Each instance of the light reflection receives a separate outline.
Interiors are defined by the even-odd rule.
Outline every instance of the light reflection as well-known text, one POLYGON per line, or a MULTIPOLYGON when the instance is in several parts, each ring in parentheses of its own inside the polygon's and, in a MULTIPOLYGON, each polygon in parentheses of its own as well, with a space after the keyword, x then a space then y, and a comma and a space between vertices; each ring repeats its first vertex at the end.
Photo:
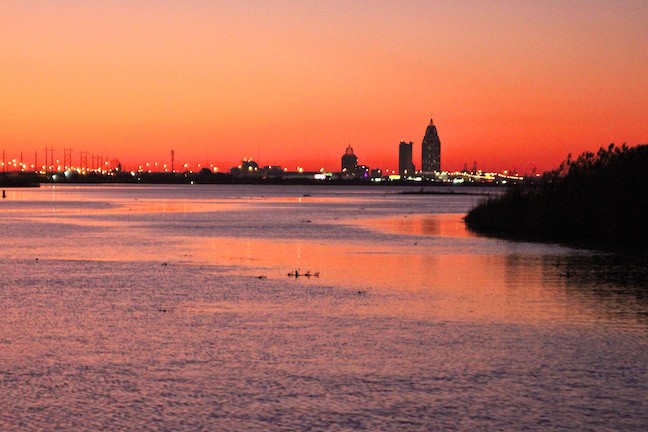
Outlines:
POLYGON ((478 236, 472 232, 466 229, 462 219, 463 215, 449 214, 408 214, 395 217, 378 218, 356 221, 353 223, 386 233, 402 234, 414 236, 431 236, 452 237, 469 238, 478 236))
POLYGON ((25 259, 46 258, 69 260, 124 261, 161 261, 226 269, 233 275, 251 277, 262 275, 289 287, 332 287, 348 293, 366 290, 369 294, 363 302, 343 303, 340 310, 349 307, 348 313, 397 315, 431 319, 508 322, 522 323, 535 321, 593 323, 599 320, 621 320, 645 310, 645 304, 638 300, 628 306, 626 293, 603 296, 615 287, 627 287, 627 282, 617 276, 609 282, 604 273, 597 279, 590 276, 592 269, 606 268, 606 261, 591 265, 592 256, 564 249, 481 238, 466 230, 460 214, 390 214, 386 217, 357 219, 330 209, 327 205, 352 202, 356 205, 370 205, 383 198, 349 197, 274 196, 224 197, 209 199, 183 196, 147 198, 141 196, 146 189, 99 187, 51 187, 33 191, 11 190, 2 208, 6 223, 11 223, 10 218, 38 223, 43 232, 37 239, 43 247, 35 248, 19 236, 5 239, 5 250, 0 256, 20 256, 25 259), (313 238, 287 239, 279 232, 252 230, 254 237, 247 237, 245 228, 229 234, 207 229, 210 219, 200 219, 203 224, 194 236, 186 233, 191 227, 191 213, 203 212, 216 220, 222 212, 241 212, 241 226, 255 227, 260 221, 240 210, 256 210, 280 220, 288 218, 305 203, 312 205, 313 223, 307 226, 313 238), (338 234, 347 226, 377 233, 353 239, 338 234), (288 278, 287 273, 297 270, 319 272, 319 278, 288 278), (332 226, 326 224, 335 224, 337 236, 328 237, 332 226), (139 192, 129 197, 132 190, 139 192))
MULTIPOLYGON (((216 238, 199 242, 194 256, 195 260, 219 266, 244 266, 243 274, 254 275, 262 273, 273 279, 284 280, 286 284, 297 284, 304 287, 319 285, 366 290, 375 297, 355 313, 409 316, 445 320, 514 322, 518 323, 544 321, 593 321, 597 313, 566 297, 561 284, 548 285, 544 279, 544 265, 539 257, 492 255, 436 254, 433 247, 390 246, 347 243, 305 243, 300 241, 254 240, 241 240, 233 238, 216 238), (301 272, 320 272, 320 278, 289 279, 286 274, 297 269, 301 272), (520 264, 511 266, 511 261, 520 264)), ((443 226, 443 220, 452 221, 452 218, 440 218, 439 223, 443 226)))
MULTIPOLYGON (((341 411, 347 424, 349 411, 382 413, 367 429, 382 429, 399 414, 407 426, 415 413, 428 413, 420 427, 434 425, 438 414, 469 402, 491 418, 518 419, 521 405, 531 413, 517 423, 499 423, 490 429, 514 430, 567 405, 584 407, 581 414, 567 408, 553 418, 573 418, 572 427, 595 416, 589 430, 601 424, 593 413, 618 413, 619 419, 642 419, 646 342, 646 263, 612 263, 610 257, 547 246, 507 242, 472 236, 463 226, 460 215, 402 215, 401 203, 422 202, 399 197, 395 204, 379 196, 342 211, 336 207, 288 197, 253 200, 241 198, 186 196, 186 188, 157 189, 157 200, 131 189, 98 188, 71 194, 55 189, 34 194, 39 200, 8 205, 25 213, 0 212, 2 305, 0 348, 6 373, 0 402, 8 413, 19 413, 15 425, 40 425, 53 418, 64 419, 60 407, 77 407, 70 430, 107 423, 83 409, 83 401, 90 400, 97 411, 122 420, 115 429, 143 429, 159 419, 159 406, 184 406, 187 410, 168 410, 169 430, 189 427, 175 419, 215 418, 225 412, 233 422, 208 424, 207 429, 259 429, 256 418, 241 426, 241 418, 249 418, 251 402, 260 416, 285 411, 286 403, 301 418, 312 418, 312 406, 326 407, 319 419, 341 411), (288 277, 293 270, 320 272, 320 277, 288 277), (386 208, 387 217, 357 220, 351 218, 377 213, 386 208), (112 412, 114 399, 104 395, 116 395, 125 401, 112 412), (340 397, 331 405, 330 388, 340 397), (53 207, 61 212, 50 216, 43 213, 53 207), (379 394, 378 402, 363 396, 379 394), (57 200, 42 199, 50 192, 57 200)), ((455 424, 457 410, 449 410, 446 426, 455 424)))

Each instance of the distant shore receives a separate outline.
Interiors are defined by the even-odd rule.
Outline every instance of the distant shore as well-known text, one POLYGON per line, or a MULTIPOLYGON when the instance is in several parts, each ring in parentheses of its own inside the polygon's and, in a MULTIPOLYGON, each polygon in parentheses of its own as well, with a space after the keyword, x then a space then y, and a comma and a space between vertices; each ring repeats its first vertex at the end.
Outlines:
POLYGON ((112 172, 106 174, 90 173, 84 174, 59 172, 46 174, 30 173, 19 173, 11 172, 0 179, 0 187, 37 187, 43 184, 217 184, 226 185, 230 184, 243 185, 302 185, 325 186, 344 186, 399 187, 416 188, 417 190, 402 192, 414 194, 439 194, 443 193, 468 194, 468 192, 449 191, 445 192, 428 190, 432 187, 442 188, 457 187, 482 187, 499 189, 506 186, 493 182, 480 181, 457 183, 432 179, 425 179, 418 181, 401 179, 376 181, 369 178, 350 178, 333 177, 322 180, 311 177, 284 177, 236 176, 229 173, 146 173, 112 172))

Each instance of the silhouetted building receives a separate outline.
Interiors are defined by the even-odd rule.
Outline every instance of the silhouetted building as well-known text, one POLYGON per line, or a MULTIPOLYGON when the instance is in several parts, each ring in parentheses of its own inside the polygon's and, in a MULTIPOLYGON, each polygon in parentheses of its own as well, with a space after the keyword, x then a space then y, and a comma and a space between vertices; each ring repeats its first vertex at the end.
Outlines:
POLYGON ((441 172, 441 144, 436 127, 431 118, 430 122, 426 130, 426 132, 422 142, 422 166, 421 168, 423 172, 434 172, 432 171, 441 172))
POLYGON ((284 170, 281 166, 277 165, 270 165, 266 166, 261 170, 264 178, 274 178, 279 179, 283 178, 284 170))
POLYGON ((412 175, 415 173, 415 168, 412 160, 413 150, 413 142, 408 143, 401 141, 399 145, 399 173, 401 176, 412 175))
POLYGON ((257 177, 262 174, 259 170, 259 164, 252 160, 243 160, 239 166, 231 168, 230 171, 231 174, 236 177, 257 177))
POLYGON ((358 158, 356 157, 352 148, 349 143, 344 154, 341 159, 341 168, 342 172, 347 172, 345 173, 351 174, 355 172, 357 166, 358 158))
POLYGON ((358 178, 366 179, 369 178, 370 170, 371 169, 367 166, 363 165, 359 165, 358 167, 357 165, 354 171, 354 175, 358 178))

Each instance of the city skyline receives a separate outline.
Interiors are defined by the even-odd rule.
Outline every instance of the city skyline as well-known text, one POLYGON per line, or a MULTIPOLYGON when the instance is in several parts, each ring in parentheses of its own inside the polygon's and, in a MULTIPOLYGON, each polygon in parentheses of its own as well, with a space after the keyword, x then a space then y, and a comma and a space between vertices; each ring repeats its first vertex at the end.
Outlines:
MULTIPOLYGON (((454 3, 409 1, 399 5, 391 2, 304 4, 292 1, 219 3, 196 1, 162 5, 144 0, 84 4, 70 0, 28 1, 3 5, 0 29, 7 61, 3 63, 0 145, 12 159, 21 157, 31 162, 34 152, 53 147, 62 161, 64 149, 115 158, 130 166, 146 163, 170 163, 169 150, 176 151, 176 160, 195 165, 207 162, 229 168, 244 157, 312 170, 337 168, 340 148, 350 143, 368 166, 398 170, 398 157, 394 147, 401 141, 420 143, 422 122, 432 115, 442 128, 444 169, 458 170, 466 164, 496 170, 543 171, 554 167, 567 156, 612 143, 633 145, 648 142, 648 58, 643 51, 648 41, 648 9, 643 2, 588 3, 547 1, 526 2, 454 3)), ((414 152, 414 165, 421 166, 420 153, 414 152)))
MULTIPOLYGON (((147 162, 124 164, 119 158, 90 154, 86 151, 78 151, 78 161, 75 165, 74 149, 68 148, 62 148, 63 158, 56 158, 54 147, 47 147, 43 150, 44 158, 39 161, 38 156, 39 152, 35 149, 32 164, 28 163, 22 151, 19 158, 6 158, 6 151, 2 151, 0 162, 3 171, 48 172, 74 170, 81 172, 123 170, 137 172, 192 172, 207 168, 215 172, 227 170, 224 165, 219 166, 207 160, 203 163, 192 163, 181 162, 176 166, 175 150, 169 150, 169 160, 161 162, 147 162)), ((441 148, 438 134, 432 118, 421 143, 422 161, 428 160, 427 164, 423 165, 421 170, 430 174, 435 171, 440 173, 441 148)), ((408 176, 417 174, 413 160, 413 141, 408 143, 401 141, 398 147, 398 169, 394 170, 389 167, 372 167, 378 170, 408 176)), ((349 176, 363 177, 369 167, 365 165, 360 165, 352 147, 349 142, 341 159, 341 165, 339 170, 322 167, 318 171, 337 172, 345 173, 349 176)), ((233 165, 230 169, 239 169, 244 165, 253 164, 257 169, 262 161, 244 157, 239 165, 233 165)), ((266 166, 284 168, 280 163, 273 163, 266 166)), ((294 171, 304 171, 303 166, 295 166, 294 171)))

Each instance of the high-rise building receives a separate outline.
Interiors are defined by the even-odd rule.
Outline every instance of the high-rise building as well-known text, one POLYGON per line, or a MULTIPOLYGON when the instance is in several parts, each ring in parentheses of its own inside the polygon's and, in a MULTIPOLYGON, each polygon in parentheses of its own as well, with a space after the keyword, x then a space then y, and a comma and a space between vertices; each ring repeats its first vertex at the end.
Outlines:
POLYGON ((349 143, 344 154, 341 159, 341 170, 349 175, 354 173, 357 166, 358 158, 356 157, 352 148, 349 143))
POLYGON ((415 168, 412 160, 413 150, 413 142, 408 143, 401 141, 399 145, 399 173, 401 176, 412 175, 415 173, 415 168))
POLYGON ((436 127, 433 122, 432 118, 431 118, 422 142, 422 171, 427 172, 441 172, 441 144, 436 127))

